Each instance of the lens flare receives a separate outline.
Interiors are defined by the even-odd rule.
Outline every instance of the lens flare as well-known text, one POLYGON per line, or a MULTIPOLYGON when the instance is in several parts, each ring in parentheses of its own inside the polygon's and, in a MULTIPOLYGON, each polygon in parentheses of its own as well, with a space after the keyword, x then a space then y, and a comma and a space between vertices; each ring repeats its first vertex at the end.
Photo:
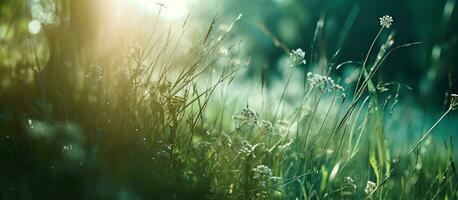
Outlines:
POLYGON ((165 19, 170 20, 174 20, 179 19, 185 16, 189 11, 190 5, 191 7, 192 0, 120 0, 123 4, 127 4, 129 6, 134 6, 138 8, 138 10, 148 13, 156 14, 160 12, 160 16, 165 19))

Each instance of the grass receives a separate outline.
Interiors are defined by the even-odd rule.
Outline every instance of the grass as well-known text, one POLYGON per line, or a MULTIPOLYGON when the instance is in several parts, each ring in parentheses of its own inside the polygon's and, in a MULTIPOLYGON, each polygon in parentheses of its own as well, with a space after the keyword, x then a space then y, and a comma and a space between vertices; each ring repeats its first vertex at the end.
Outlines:
MULTIPOLYGON (((185 40, 191 18, 187 17, 182 24, 163 29, 156 28, 163 24, 157 15, 151 30, 115 34, 99 45, 97 50, 80 45, 78 40, 71 39, 71 32, 64 23, 57 25, 54 32, 35 37, 23 48, 14 38, 8 41, 10 45, 2 47, 3 57, 13 56, 9 52, 18 52, 16 62, 2 62, 0 67, 2 83, 0 91, 0 169, 0 199, 149 199, 434 199, 458 199, 458 184, 454 159, 453 140, 432 143, 431 133, 447 115, 457 109, 458 99, 451 94, 448 108, 428 130, 405 152, 395 154, 387 139, 387 127, 395 109, 403 85, 399 83, 384 83, 375 78, 390 54, 396 50, 419 44, 411 43, 394 46, 394 36, 382 37, 382 33, 391 31, 383 25, 371 44, 363 62, 350 61, 339 63, 325 55, 314 56, 315 43, 311 46, 309 69, 314 72, 295 79, 304 58, 287 49, 285 53, 292 53, 295 66, 287 68, 289 76, 280 90, 267 89, 262 80, 252 87, 263 89, 250 91, 238 96, 233 94, 245 91, 246 85, 236 74, 242 69, 238 55, 240 44, 233 42, 234 32, 216 29, 219 21, 217 14, 190 46, 185 40), (348 64, 357 66, 358 79, 347 83, 335 74, 348 64)), ((240 16, 229 27, 236 26, 240 16)), ((287 46, 275 39, 276 45, 287 46)), ((317 24, 316 38, 320 32, 317 24)), ((64 10, 60 17, 68 15, 64 10)))

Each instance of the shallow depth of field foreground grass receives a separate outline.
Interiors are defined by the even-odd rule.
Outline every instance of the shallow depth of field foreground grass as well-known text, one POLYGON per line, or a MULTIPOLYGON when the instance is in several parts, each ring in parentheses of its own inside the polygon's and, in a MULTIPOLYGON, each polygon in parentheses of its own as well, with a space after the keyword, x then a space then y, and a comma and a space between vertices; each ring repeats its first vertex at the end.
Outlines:
MULTIPOLYGON (((372 19, 373 25, 366 28, 373 40, 354 45, 365 47, 360 60, 344 59, 339 48, 330 55, 323 51, 325 18, 320 18, 315 27, 312 44, 288 46, 264 24, 253 22, 253 26, 267 36, 283 56, 279 73, 253 59, 254 52, 247 51, 236 27, 244 20, 244 13, 228 17, 213 9, 211 18, 198 17, 201 12, 193 10, 176 19, 178 8, 160 3, 153 4, 154 14, 147 15, 133 10, 122 12, 129 5, 122 0, 107 3, 86 1, 4 1, 0 7, 0 199, 288 199, 458 199, 458 178, 456 168, 456 129, 452 133, 444 131, 446 126, 457 127, 455 113, 458 109, 458 97, 453 87, 456 74, 448 73, 450 86, 445 95, 436 97, 444 105, 433 112, 426 112, 421 116, 411 107, 417 103, 402 98, 406 93, 415 95, 416 87, 395 81, 384 81, 382 74, 391 56, 420 47, 422 42, 397 40, 395 30, 398 19, 385 15, 372 19)), ((344 37, 358 37, 348 28, 344 37)))

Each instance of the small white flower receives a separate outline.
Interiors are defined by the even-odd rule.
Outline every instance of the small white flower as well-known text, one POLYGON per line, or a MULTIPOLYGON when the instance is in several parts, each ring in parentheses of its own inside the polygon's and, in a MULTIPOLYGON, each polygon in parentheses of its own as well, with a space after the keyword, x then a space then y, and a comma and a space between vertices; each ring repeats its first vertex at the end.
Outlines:
POLYGON ((254 150, 255 152, 256 144, 255 146, 251 145, 248 141, 242 141, 241 146, 239 150, 239 152, 242 156, 253 157, 251 158, 256 158, 255 154, 254 150))
POLYGON ((376 184, 374 182, 368 181, 364 190, 366 194, 366 195, 370 195, 376 188, 376 184))
POLYGON ((355 182, 351 177, 348 176, 344 178, 344 185, 341 191, 341 196, 345 197, 349 197, 354 195, 356 193, 357 187, 357 186, 355 182))
POLYGON ((257 117, 255 112, 247 107, 243 109, 240 114, 242 115, 240 116, 242 116, 253 121, 257 121, 257 117))
POLYGON ((311 78, 313 74, 312 72, 309 72, 306 74, 307 78, 311 78))
POLYGON ((273 175, 272 170, 268 167, 264 165, 258 165, 251 171, 255 172, 253 174, 253 178, 257 180, 263 185, 264 185, 271 179, 273 175))
POLYGON ((393 20, 391 16, 387 15, 386 15, 380 18, 380 25, 386 28, 390 28, 393 22, 393 20))
POLYGON ((319 88, 322 92, 333 92, 336 94, 340 93, 342 97, 345 97, 345 89, 340 85, 336 84, 334 80, 330 77, 323 76, 321 75, 309 72, 306 74, 307 78, 307 82, 308 82, 310 87, 314 88, 315 87, 319 88))
POLYGON ((255 112, 252 110, 247 106, 247 107, 243 108, 239 115, 233 117, 234 121, 235 120, 237 127, 237 128, 246 127, 253 127, 256 125, 257 125, 258 118, 255 112))
POLYGON ((274 129, 272 123, 269 121, 267 121, 263 120, 259 126, 258 129, 259 129, 259 133, 263 135, 267 135, 272 133, 273 131, 274 133, 274 129))
POLYGON ((349 187, 354 188, 352 189, 357 189, 357 186, 355 182, 351 177, 347 176, 348 177, 344 177, 344 183, 349 187))
POLYGON ((292 51, 289 55, 291 62, 292 62, 291 65, 292 66, 303 64, 306 64, 305 56, 305 52, 300 48, 293 50, 292 51))

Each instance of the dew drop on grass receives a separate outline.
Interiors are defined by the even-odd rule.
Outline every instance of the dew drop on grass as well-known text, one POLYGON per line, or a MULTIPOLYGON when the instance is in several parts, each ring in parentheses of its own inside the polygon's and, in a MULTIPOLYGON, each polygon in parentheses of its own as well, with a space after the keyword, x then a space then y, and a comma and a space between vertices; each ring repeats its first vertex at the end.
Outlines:
POLYGON ((72 150, 72 145, 64 145, 63 149, 64 153, 65 151, 69 151, 72 150))
POLYGON ((34 127, 32 123, 32 120, 30 119, 28 119, 28 123, 31 129, 32 128, 33 130, 34 127))

